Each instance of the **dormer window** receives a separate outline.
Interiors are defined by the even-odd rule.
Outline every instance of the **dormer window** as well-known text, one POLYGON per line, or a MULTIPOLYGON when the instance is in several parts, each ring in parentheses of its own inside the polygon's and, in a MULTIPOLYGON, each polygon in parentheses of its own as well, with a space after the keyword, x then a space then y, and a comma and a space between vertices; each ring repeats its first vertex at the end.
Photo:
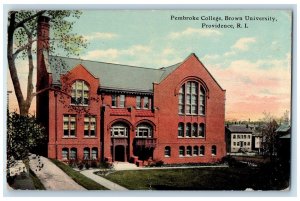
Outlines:
POLYGON ((89 103, 89 89, 88 85, 85 81, 81 80, 77 80, 73 83, 72 87, 71 100, 71 104, 78 105, 87 106, 89 103))

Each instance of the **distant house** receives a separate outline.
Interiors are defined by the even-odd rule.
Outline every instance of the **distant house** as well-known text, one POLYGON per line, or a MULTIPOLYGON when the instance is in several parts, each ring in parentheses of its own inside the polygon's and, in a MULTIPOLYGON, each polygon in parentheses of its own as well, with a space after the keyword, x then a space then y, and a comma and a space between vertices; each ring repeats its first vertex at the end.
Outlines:
POLYGON ((252 150, 252 131, 249 127, 248 125, 234 124, 232 125, 227 125, 225 128, 227 154, 228 153, 247 152, 251 152, 252 150))

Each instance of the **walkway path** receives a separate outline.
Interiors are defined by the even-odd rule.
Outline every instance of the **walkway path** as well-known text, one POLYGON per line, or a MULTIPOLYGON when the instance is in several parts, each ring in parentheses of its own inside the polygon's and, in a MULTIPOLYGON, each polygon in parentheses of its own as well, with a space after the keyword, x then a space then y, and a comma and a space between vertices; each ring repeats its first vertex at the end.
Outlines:
POLYGON ((72 179, 64 172, 58 167, 54 164, 48 159, 44 157, 40 156, 40 158, 36 157, 35 160, 33 155, 31 155, 29 164, 31 169, 36 175, 40 180, 44 186, 47 190, 85 190, 85 188, 84 188, 78 184, 72 179), (42 165, 42 168, 38 168, 41 167, 42 165))
POLYGON ((103 186, 111 190, 120 191, 122 191, 129 190, 125 188, 104 178, 93 173, 98 170, 94 169, 89 169, 91 170, 86 170, 80 171, 80 173, 93 180, 103 186))

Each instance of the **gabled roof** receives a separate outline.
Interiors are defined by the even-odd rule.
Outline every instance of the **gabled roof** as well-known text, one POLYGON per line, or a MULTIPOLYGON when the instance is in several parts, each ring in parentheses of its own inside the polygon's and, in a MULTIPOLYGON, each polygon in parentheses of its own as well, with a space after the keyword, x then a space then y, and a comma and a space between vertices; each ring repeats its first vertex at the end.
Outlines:
MULTIPOLYGON (((196 54, 191 53, 183 62, 175 64, 171 66, 158 69, 141 67, 117 64, 86 60, 71 58, 56 56, 46 56, 44 61, 45 61, 48 73, 52 73, 53 83, 58 85, 60 82, 60 76, 67 73, 80 64, 86 68, 95 78, 99 78, 101 84, 100 88, 109 90, 132 91, 132 92, 137 91, 147 93, 153 93, 153 83, 159 83, 162 81, 183 63, 189 58, 196 54)), ((200 63, 202 62, 196 57, 200 63)), ((45 55, 48 53, 44 53, 45 55)))
POLYGON ((225 127, 227 128, 225 129, 227 129, 232 133, 252 133, 252 130, 248 127, 245 125, 229 125, 225 127))
POLYGON ((284 124, 283 124, 279 126, 275 132, 288 132, 290 128, 290 125, 284 124))
POLYGON ((79 64, 83 65, 93 76, 100 79, 101 84, 101 88, 139 91, 152 92, 153 88, 153 83, 158 83, 166 77, 180 65, 180 63, 171 66, 158 69, 149 68, 109 63, 93 61, 62 57, 54 56, 49 56, 49 64, 48 73, 52 73, 53 83, 57 83, 60 79, 60 75, 65 74, 79 64))

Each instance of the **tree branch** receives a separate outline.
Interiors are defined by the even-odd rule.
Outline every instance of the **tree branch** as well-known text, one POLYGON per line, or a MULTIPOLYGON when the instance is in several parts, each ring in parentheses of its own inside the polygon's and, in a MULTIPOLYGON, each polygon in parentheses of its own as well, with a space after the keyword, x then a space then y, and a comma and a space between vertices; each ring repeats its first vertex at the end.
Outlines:
POLYGON ((47 11, 45 10, 41 10, 43 11, 40 11, 33 15, 17 23, 15 27, 14 28, 16 29, 22 26, 23 26, 23 24, 27 22, 28 21, 29 21, 34 18, 41 15, 47 11))

